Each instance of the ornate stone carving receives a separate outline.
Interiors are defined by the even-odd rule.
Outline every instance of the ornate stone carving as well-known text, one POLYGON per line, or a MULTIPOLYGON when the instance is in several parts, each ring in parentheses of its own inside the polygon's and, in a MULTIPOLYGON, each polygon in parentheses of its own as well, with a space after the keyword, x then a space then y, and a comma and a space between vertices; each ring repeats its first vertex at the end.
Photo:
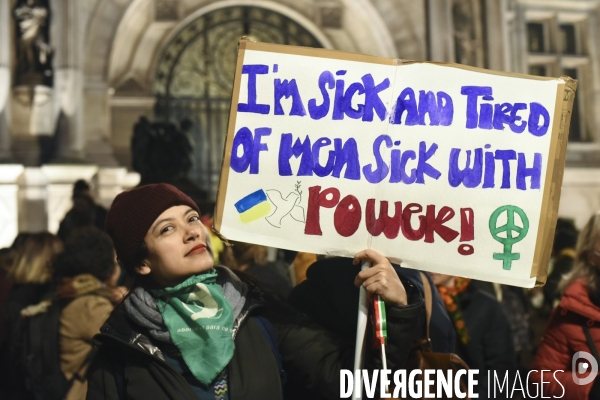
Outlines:
POLYGON ((52 53, 52 49, 49 44, 49 9, 48 0, 19 0, 14 10, 14 15, 17 28, 17 48, 18 52, 17 65, 17 84, 35 85, 42 84, 50 86, 52 81, 51 57, 52 53))
POLYGON ((178 12, 177 8, 178 2, 177 0, 154 0, 155 6, 155 19, 158 21, 174 21, 178 20, 178 12))
POLYGON ((343 8, 341 5, 333 2, 327 4, 320 7, 321 25, 323 28, 336 29, 342 29, 342 24, 343 8))

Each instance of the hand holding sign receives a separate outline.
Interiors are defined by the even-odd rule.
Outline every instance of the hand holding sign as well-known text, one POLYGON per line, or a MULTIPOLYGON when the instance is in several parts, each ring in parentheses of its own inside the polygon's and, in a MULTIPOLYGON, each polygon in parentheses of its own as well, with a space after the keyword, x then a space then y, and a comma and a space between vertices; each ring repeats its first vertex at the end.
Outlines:
POLYGON ((378 294, 384 300, 386 304, 400 306, 407 305, 407 296, 406 291, 403 285, 388 259, 376 251, 371 249, 367 249, 356 254, 353 261, 355 265, 362 261, 372 262, 372 267, 362 270, 357 276, 354 283, 358 287, 363 286, 370 297, 378 294))

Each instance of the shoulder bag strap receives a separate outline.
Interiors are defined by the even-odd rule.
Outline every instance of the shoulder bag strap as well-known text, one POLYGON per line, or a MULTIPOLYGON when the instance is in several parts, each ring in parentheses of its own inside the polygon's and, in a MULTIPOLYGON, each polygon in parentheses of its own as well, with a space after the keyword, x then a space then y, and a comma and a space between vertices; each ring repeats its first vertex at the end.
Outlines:
POLYGON ((424 295, 426 314, 426 338, 429 342, 430 338, 430 323, 432 311, 432 289, 427 276, 422 272, 420 272, 424 288, 424 295))
POLYGON ((596 347, 590 333, 587 323, 583 323, 583 328, 587 341, 588 345, 592 353, 596 360, 600 362, 600 358, 596 347))

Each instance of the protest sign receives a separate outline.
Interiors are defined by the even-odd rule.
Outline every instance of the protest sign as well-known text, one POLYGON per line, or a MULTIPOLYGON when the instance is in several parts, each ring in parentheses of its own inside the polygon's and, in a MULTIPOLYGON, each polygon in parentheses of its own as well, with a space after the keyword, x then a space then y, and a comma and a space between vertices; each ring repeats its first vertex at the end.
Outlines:
POLYGON ((394 261, 401 260, 406 267, 526 287, 545 282, 560 194, 571 110, 577 82, 569 77, 549 78, 498 72, 454 64, 405 61, 335 51, 240 41, 230 116, 215 214, 215 227, 225 238, 293 250, 350 257, 364 248, 373 248, 394 261))

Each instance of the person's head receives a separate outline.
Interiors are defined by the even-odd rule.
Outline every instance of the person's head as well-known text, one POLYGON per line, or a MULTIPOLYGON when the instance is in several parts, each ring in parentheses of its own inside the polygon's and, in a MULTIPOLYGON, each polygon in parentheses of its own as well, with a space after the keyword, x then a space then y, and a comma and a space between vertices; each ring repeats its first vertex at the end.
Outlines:
POLYGON ((429 273, 435 286, 438 287, 451 287, 455 286, 456 281, 455 276, 438 273, 435 273, 431 272, 429 273))
POLYGON ((224 265, 232 269, 242 271, 251 265, 261 265, 266 262, 267 252, 267 247, 243 242, 231 241, 232 246, 226 248, 222 256, 224 265))
POLYGON ((579 236, 576 247, 576 256, 572 272, 563 278, 559 285, 559 290, 563 292, 570 283, 580 278, 584 278, 588 287, 592 291, 598 291, 600 288, 599 284, 600 268, 600 212, 596 212, 588 221, 579 236))
POLYGON ((39 233, 29 234, 26 238, 15 250, 15 259, 9 272, 9 276, 16 284, 41 284, 46 283, 52 278, 52 264, 53 258, 59 254, 63 248, 62 241, 54 235, 48 232, 41 232, 39 233))
POLYGON ((11 249, 16 250, 14 251, 19 251, 20 249, 31 235, 33 234, 29 232, 21 232, 16 237, 11 245, 11 249))
POLYGON ((173 186, 166 184, 154 184, 143 186, 120 194, 116 197, 108 213, 106 221, 106 230, 113 240, 119 262, 130 275, 150 278, 154 283, 162 287, 174 286, 191 276, 210 270, 215 265, 206 229, 200 221, 200 212, 193 200, 173 186))
POLYGON ((116 260, 116 254, 110 237, 106 233, 101 231, 94 227, 86 227, 75 230, 69 237, 65 243, 64 250, 56 259, 54 263, 54 274, 56 278, 64 278, 73 277, 83 274, 91 274, 100 281, 106 283, 110 286, 115 286, 114 278, 119 276, 120 269, 116 260))
POLYGON ((73 190, 72 194, 73 198, 77 197, 78 196, 86 196, 91 198, 91 191, 90 186, 85 180, 81 179, 75 182, 73 186, 73 190))
POLYGON ((562 250, 570 248, 575 248, 577 241, 579 233, 575 226, 574 221, 569 219, 563 218, 558 218, 554 237, 553 248, 552 253, 554 257, 559 256, 562 250))
POLYGON ((14 262, 15 256, 16 251, 9 247, 0 249, 0 275, 7 274, 14 262))

